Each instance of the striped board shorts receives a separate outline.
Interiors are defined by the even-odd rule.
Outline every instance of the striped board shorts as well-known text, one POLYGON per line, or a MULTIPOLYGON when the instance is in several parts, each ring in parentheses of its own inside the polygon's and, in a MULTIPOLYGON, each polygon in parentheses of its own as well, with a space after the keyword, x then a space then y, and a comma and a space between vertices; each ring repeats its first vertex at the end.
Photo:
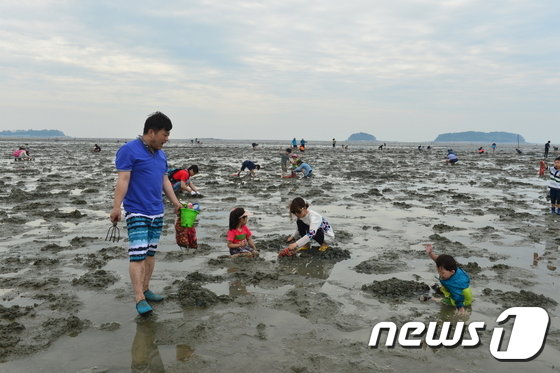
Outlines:
POLYGON ((128 252, 130 261, 140 261, 145 260, 147 256, 154 256, 159 242, 163 224, 163 214, 159 215, 150 216, 134 213, 126 213, 125 216, 128 233, 129 243, 129 247, 128 252))

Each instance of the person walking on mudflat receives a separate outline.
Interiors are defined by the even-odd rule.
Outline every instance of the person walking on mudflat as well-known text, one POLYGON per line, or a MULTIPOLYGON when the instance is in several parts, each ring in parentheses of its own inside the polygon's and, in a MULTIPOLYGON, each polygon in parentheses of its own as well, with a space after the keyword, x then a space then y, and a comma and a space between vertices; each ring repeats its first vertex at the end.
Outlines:
POLYGON ((547 158, 548 156, 548 155, 550 148, 550 139, 546 144, 545 142, 544 151, 544 158, 547 158))
POLYGON ((174 193, 172 185, 167 176, 167 161, 165 153, 161 149, 168 140, 172 125, 171 120, 164 114, 159 111, 150 115, 145 122, 143 134, 136 139, 125 144, 116 152, 115 163, 118 174, 110 220, 115 224, 121 219, 122 205, 124 209, 129 241, 129 272, 134 292, 137 312, 141 315, 149 314, 153 309, 148 302, 158 302, 163 300, 162 296, 154 293, 150 290, 149 285, 155 265, 155 257, 163 224, 164 206, 162 196, 162 190, 175 207, 177 213, 182 206, 174 193))

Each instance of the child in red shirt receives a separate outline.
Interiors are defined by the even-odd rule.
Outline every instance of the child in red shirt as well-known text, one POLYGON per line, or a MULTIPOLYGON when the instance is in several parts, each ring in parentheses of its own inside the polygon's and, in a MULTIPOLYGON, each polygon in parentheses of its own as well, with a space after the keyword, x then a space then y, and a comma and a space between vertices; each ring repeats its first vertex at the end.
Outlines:
POLYGON ((237 257, 241 256, 250 257, 257 257, 259 254, 252 238, 252 233, 246 224, 250 213, 242 208, 236 208, 231 211, 229 219, 229 230, 227 233, 227 244, 231 257, 237 257))

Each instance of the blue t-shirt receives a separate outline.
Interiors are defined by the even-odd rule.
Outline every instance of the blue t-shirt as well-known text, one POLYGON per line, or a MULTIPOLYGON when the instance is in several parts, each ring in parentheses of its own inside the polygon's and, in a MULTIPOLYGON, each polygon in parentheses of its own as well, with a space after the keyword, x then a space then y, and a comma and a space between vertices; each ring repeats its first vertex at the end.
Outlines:
POLYGON ((136 139, 122 146, 116 153, 115 164, 118 171, 131 171, 130 180, 127 192, 123 201, 123 206, 125 211, 131 213, 138 213, 146 215, 158 215, 164 213, 164 207, 162 195, 163 185, 163 178, 166 174, 167 170, 167 162, 165 153, 161 150, 151 153, 140 139, 136 139))
POLYGON ((310 175, 308 174, 313 171, 310 165, 306 163, 303 163, 300 165, 295 169, 294 168, 294 172, 303 172, 304 176, 310 175))

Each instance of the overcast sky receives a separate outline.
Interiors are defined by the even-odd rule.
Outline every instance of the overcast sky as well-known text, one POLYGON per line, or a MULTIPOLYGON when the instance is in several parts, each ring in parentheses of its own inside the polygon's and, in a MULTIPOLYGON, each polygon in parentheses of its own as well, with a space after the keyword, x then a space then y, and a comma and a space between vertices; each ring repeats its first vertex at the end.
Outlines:
POLYGON ((0 130, 31 129, 58 129, 73 137, 133 137, 141 131, 146 116, 157 109, 169 115, 173 122, 172 138, 289 139, 293 137, 320 140, 345 139, 354 132, 366 132, 386 141, 431 141, 440 133, 466 131, 503 131, 519 133, 529 142, 559 141, 560 97, 560 1, 556 0, 304 0, 250 1, 228 0, 156 1, 98 0, 0 0, 0 130))

